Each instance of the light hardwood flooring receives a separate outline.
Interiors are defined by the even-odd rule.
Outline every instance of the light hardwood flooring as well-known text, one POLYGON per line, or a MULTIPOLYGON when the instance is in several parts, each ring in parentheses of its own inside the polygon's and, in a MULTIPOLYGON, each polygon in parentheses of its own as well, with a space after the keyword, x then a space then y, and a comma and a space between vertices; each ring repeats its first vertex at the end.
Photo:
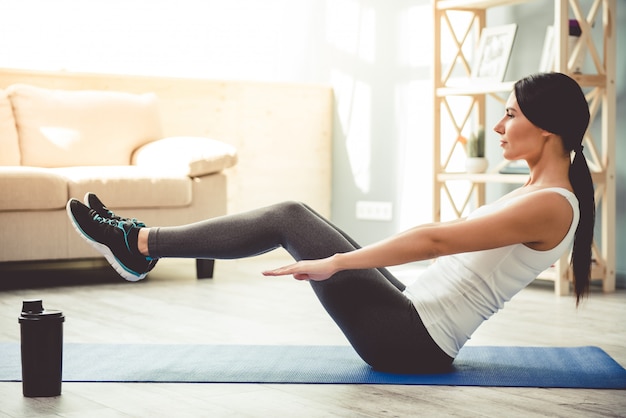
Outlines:
MULTIPOLYGON (((19 341, 18 316, 23 298, 42 298, 47 309, 61 309, 66 316, 65 342, 122 343, 347 344, 345 339, 319 305, 307 284, 284 278, 264 278, 258 272, 282 264, 288 260, 279 255, 245 260, 216 262, 215 279, 196 280, 193 260, 163 260, 145 282, 128 283, 116 279, 110 270, 62 272, 68 276, 90 278, 98 273, 112 279, 101 283, 0 291, 0 341, 19 341)), ((400 417, 417 416, 494 417, 567 417, 626 416, 626 391, 607 390, 369 385, 214 384, 64 383, 62 396, 53 398, 23 398, 20 383, 0 383, 0 417, 264 417, 277 416, 300 417, 400 417)), ((597 288, 578 310, 572 297, 556 298, 549 284, 533 284, 518 295, 499 313, 481 327, 469 343, 476 345, 537 345, 560 346, 595 345, 601 347, 622 365, 626 365, 626 292, 622 290, 612 294, 603 294, 597 288)), ((22 272, 0 271, 3 281, 22 272)), ((409 278, 412 270, 398 270, 401 278, 409 278)))

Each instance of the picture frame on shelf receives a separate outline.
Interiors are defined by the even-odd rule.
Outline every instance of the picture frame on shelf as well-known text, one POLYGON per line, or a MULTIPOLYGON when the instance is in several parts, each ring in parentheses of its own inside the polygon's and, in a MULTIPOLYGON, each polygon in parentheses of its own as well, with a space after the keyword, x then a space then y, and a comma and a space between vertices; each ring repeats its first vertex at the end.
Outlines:
POLYGON ((517 30, 517 24, 508 24, 494 27, 486 27, 482 29, 476 56, 472 67, 471 78, 475 80, 494 82, 503 82, 509 61, 517 30))
POLYGON ((555 56, 554 51, 554 28, 552 25, 548 25, 546 29, 540 62, 539 68, 539 72, 551 72, 554 68, 554 60, 555 56))
MULTIPOLYGON (((555 65, 555 41, 554 25, 548 25, 546 29, 539 68, 539 72, 549 72, 554 71, 555 65)), ((578 21, 574 19, 569 19, 568 50, 569 56, 573 55, 581 36, 581 29, 578 21)), ((571 62, 568 61, 569 72, 577 73, 581 73, 585 58, 584 49, 584 44, 579 46, 579 51, 577 52, 576 59, 571 62)))

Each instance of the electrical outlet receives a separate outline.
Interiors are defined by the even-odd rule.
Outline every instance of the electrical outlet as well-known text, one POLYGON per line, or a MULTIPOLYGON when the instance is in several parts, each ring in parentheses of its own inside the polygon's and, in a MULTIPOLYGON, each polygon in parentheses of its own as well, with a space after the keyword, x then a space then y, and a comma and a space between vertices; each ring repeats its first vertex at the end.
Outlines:
POLYGON ((356 204, 356 218, 362 220, 391 221, 393 217, 392 202, 374 201, 358 201, 356 204))

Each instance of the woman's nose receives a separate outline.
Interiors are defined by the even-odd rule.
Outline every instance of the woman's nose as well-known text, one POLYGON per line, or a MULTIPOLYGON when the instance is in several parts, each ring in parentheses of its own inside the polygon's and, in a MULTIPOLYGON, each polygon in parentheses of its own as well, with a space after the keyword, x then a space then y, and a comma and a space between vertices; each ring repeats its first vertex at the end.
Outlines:
POLYGON ((502 122, 503 121, 499 121, 496 125, 494 125, 493 129, 496 133, 501 134, 505 133, 504 132, 504 126, 502 122))

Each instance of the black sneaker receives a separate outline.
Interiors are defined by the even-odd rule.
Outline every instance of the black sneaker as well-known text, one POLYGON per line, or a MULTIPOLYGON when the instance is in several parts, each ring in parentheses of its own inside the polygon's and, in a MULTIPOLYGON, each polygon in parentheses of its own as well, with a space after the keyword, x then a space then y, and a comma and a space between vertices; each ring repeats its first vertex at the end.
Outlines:
POLYGON ((100 252, 122 277, 129 281, 137 281, 143 279, 146 275, 152 259, 132 250, 128 240, 131 233, 138 228, 130 222, 104 218, 96 212, 75 199, 71 199, 67 204, 66 209, 71 222, 78 233, 91 245, 100 252))
MULTIPOLYGON (((97 214, 106 219, 111 219, 116 221, 127 222, 132 223, 135 227, 142 228, 146 227, 146 224, 140 221, 135 218, 125 218, 118 216, 113 212, 107 208, 99 198, 93 193, 89 192, 84 195, 84 203, 90 208, 94 210, 97 214)), ((151 271, 155 266, 158 260, 157 258, 153 258, 146 272, 151 271)))
POLYGON ((94 193, 89 192, 84 195, 84 204, 95 211, 96 213, 104 218, 111 219, 118 221, 129 222, 133 223, 134 226, 141 228, 146 227, 146 226, 143 222, 139 221, 135 218, 123 218, 118 216, 107 208, 103 203, 94 193))

